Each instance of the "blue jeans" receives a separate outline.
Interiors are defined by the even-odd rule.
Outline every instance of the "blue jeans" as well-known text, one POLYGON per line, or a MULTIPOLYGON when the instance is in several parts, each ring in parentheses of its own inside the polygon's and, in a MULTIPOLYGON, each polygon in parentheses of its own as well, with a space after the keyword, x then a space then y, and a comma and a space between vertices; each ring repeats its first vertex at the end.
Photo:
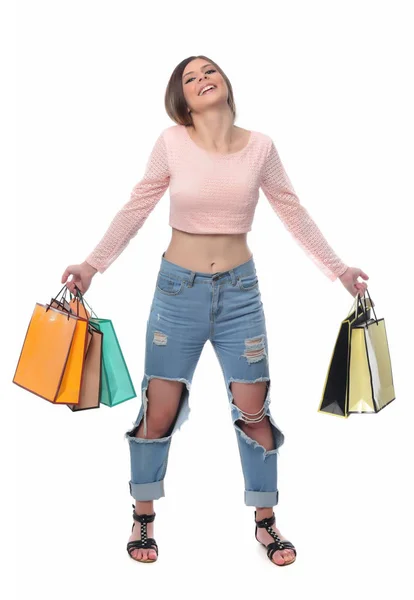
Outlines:
POLYGON ((247 506, 270 507, 278 504, 277 473, 277 450, 284 442, 284 435, 275 422, 269 410, 270 396, 269 358, 265 318, 253 256, 246 262, 226 271, 212 274, 188 270, 165 259, 163 252, 146 330, 145 370, 141 385, 142 403, 133 428, 124 434, 129 443, 131 464, 130 494, 137 501, 150 501, 164 496, 164 481, 172 436, 189 416, 189 398, 193 374, 206 341, 210 340, 219 361, 225 382, 233 424, 236 434, 244 479, 244 501, 247 506), (164 437, 153 439, 134 437, 139 425, 144 417, 144 435, 146 435, 147 390, 151 377, 184 382, 183 390, 176 418, 164 437), (232 381, 249 383, 266 380, 266 393, 262 409, 255 415, 243 411, 235 405, 230 385, 232 381), (274 439, 274 449, 268 450, 243 432, 237 421, 259 421, 268 416, 274 439))

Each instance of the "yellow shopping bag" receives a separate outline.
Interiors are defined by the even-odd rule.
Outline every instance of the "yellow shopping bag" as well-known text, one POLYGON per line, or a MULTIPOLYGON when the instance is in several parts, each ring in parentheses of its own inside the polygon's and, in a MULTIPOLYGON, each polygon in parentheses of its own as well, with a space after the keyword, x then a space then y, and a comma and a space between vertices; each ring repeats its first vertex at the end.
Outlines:
POLYGON ((347 418, 351 413, 377 413, 395 399, 395 394, 389 349, 384 318, 377 319, 374 309, 374 305, 367 290, 368 298, 362 298, 357 294, 351 311, 341 324, 325 381, 322 397, 318 411, 347 418), (371 318, 370 313, 372 308, 375 318, 371 318))

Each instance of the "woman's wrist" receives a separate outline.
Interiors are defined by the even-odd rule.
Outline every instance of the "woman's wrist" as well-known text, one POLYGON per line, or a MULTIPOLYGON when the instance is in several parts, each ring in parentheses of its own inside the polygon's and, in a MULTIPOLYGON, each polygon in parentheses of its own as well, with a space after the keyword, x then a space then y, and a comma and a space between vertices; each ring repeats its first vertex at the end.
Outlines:
POLYGON ((93 276, 94 275, 99 271, 89 263, 86 261, 85 260, 83 264, 93 276))
POLYGON ((348 274, 348 270, 349 268, 347 265, 346 269, 337 277, 340 279, 344 276, 348 274))

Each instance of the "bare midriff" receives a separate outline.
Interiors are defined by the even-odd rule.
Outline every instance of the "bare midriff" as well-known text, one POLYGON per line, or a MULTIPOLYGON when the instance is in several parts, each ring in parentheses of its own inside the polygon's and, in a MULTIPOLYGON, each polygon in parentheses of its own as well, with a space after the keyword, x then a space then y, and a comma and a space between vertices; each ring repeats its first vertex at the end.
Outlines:
POLYGON ((253 256, 247 244, 247 233, 235 234, 193 234, 172 228, 172 236, 169 244, 164 256, 166 260, 190 270, 211 274, 224 271, 246 262, 253 256))

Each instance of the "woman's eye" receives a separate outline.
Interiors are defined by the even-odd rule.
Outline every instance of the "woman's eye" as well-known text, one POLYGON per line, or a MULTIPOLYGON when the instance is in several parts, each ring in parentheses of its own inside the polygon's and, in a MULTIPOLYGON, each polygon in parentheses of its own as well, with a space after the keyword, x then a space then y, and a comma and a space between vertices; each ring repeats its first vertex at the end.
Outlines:
MULTIPOLYGON (((205 72, 207 73, 216 72, 216 70, 214 69, 210 69, 205 72)), ((189 79, 185 82, 187 83, 191 81, 191 80, 195 78, 193 77, 189 79)))

